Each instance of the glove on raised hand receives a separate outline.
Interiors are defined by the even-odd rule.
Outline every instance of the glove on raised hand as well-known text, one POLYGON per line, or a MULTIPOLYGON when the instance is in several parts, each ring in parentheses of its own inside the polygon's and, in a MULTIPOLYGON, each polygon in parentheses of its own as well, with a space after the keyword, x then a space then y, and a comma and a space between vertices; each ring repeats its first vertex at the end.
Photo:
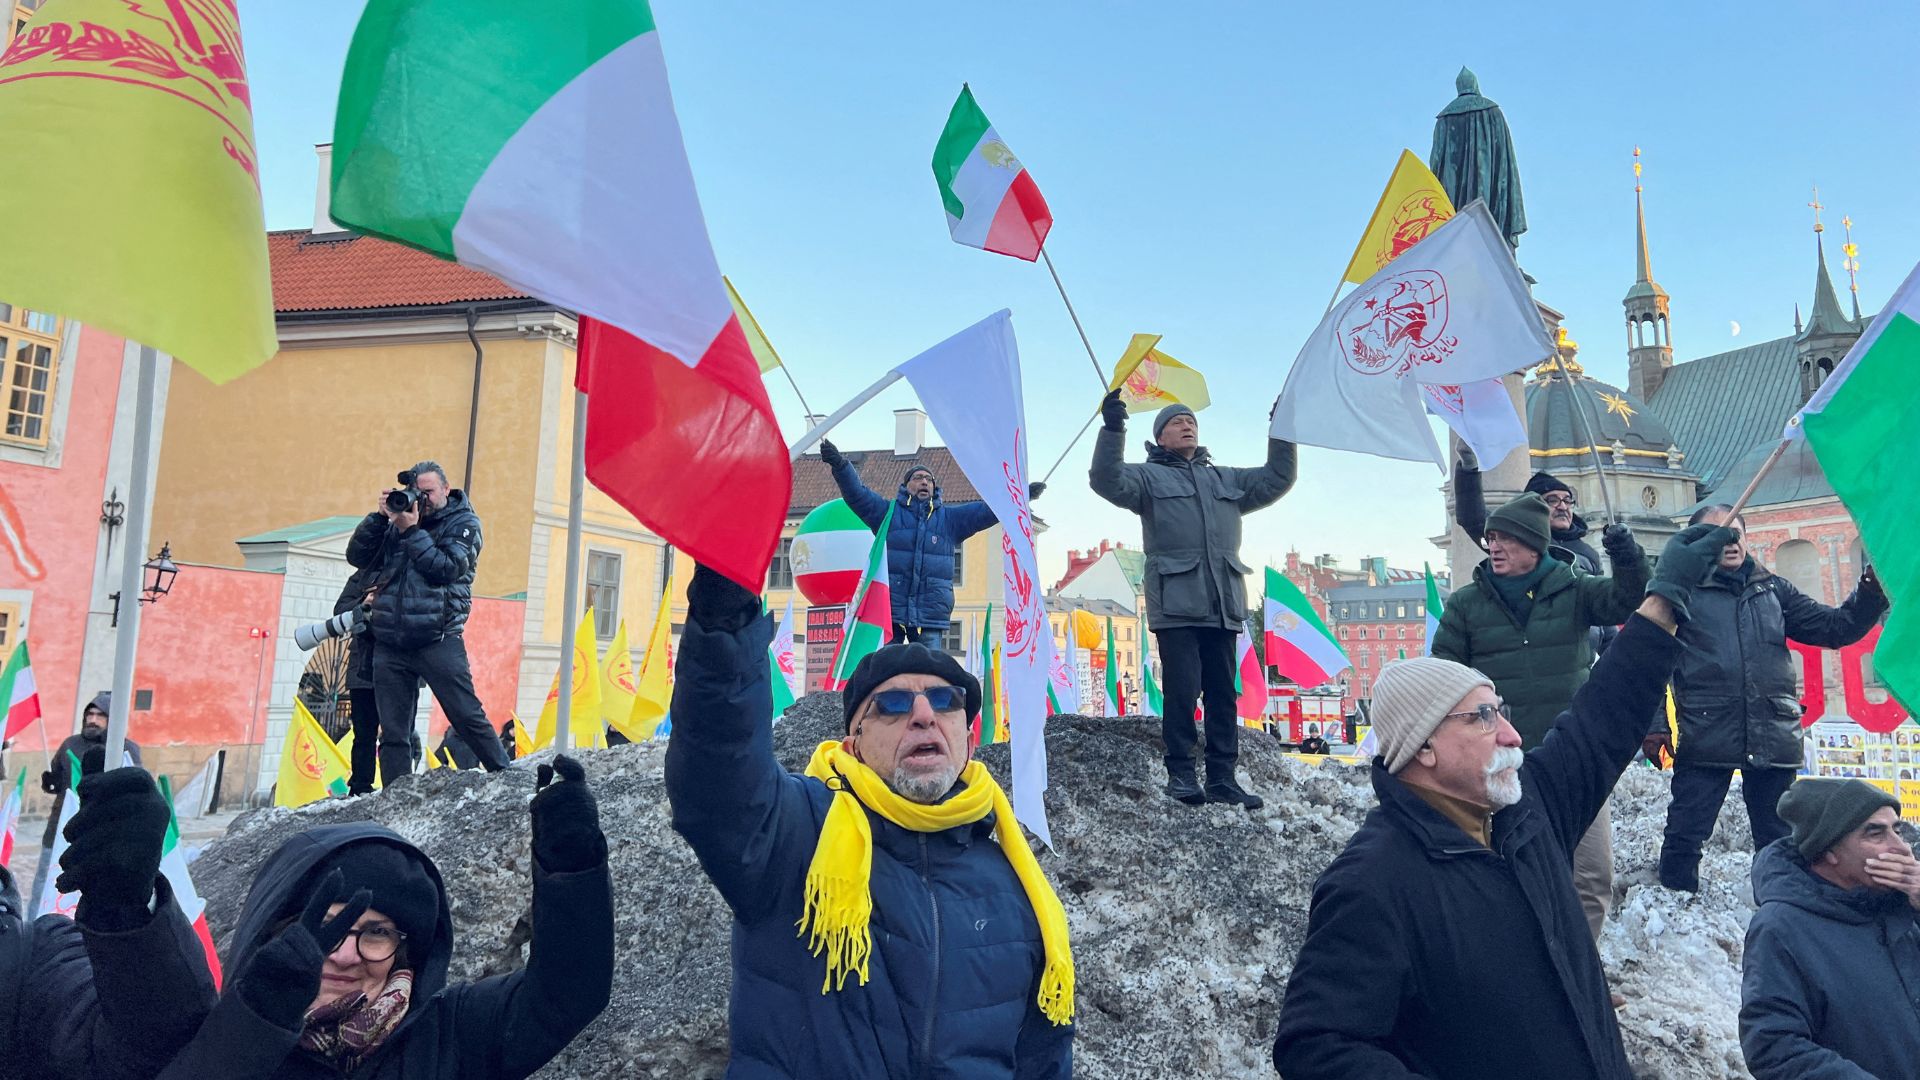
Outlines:
POLYGON ((1602 545, 1614 565, 1637 565, 1640 559, 1641 553, 1631 531, 1626 525, 1617 522, 1608 525, 1602 532, 1602 545))
POLYGON ((1047 485, 1041 481, 1032 481, 1028 487, 1028 499, 1030 503, 1038 499, 1045 492, 1047 485))
POLYGON ((586 782, 583 766, 571 757, 559 754, 550 765, 542 763, 537 772, 537 791, 531 803, 533 855, 542 869, 550 873, 568 873, 590 870, 607 859, 607 844, 599 823, 596 800, 586 782), (563 782, 552 783, 556 772, 563 782))
POLYGON ((1703 582, 1719 559, 1724 548, 1739 537, 1738 531, 1725 526, 1700 523, 1683 529, 1667 541, 1648 588, 1648 593, 1661 596, 1670 603, 1677 623, 1689 620, 1688 602, 1694 589, 1703 582))
POLYGON ((846 460, 831 441, 823 438, 819 444, 820 458, 830 468, 836 470, 846 463, 846 460))
POLYGON ((255 954, 234 988, 244 1002, 257 1016, 283 1030, 300 1031, 307 1010, 319 992, 323 964, 369 907, 372 893, 363 887, 346 900, 344 873, 336 867, 323 879, 310 898, 301 916, 255 954), (328 907, 345 899, 345 907, 330 920, 326 915, 328 907))
POLYGON ((759 615, 761 609, 759 596, 716 571, 702 565, 697 565, 688 587, 689 618, 699 622, 705 629, 727 633, 737 632, 759 615))
POLYGON ((1103 397, 1100 408, 1105 429, 1114 432, 1125 432, 1128 413, 1126 405, 1120 400, 1120 389, 1110 391, 1103 397))
POLYGON ((1480 471, 1480 462, 1471 446, 1462 441, 1459 448, 1458 461, 1461 468, 1471 471, 1480 471))
POLYGON ((76 790, 81 807, 63 831, 69 845, 60 860, 61 871, 54 885, 60 892, 80 892, 86 921, 98 925, 102 915, 115 924, 100 929, 122 929, 142 923, 151 900, 171 814, 152 777, 139 767, 126 767, 84 776, 76 790), (118 917, 132 912, 132 920, 118 917))

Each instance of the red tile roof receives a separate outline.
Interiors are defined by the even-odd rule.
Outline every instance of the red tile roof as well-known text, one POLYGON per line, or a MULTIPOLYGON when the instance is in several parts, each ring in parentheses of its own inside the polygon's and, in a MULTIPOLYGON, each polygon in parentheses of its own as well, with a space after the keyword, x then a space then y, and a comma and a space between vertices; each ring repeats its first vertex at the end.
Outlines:
POLYGON ((325 234, 316 242, 308 229, 269 232, 268 239, 274 301, 276 312, 301 312, 446 305, 465 302, 521 299, 526 295, 494 277, 386 240, 350 234, 325 234))
MULTIPOLYGON (((981 496, 964 475, 947 447, 922 447, 916 455, 896 458, 891 450, 841 451, 867 486, 884 497, 894 497, 908 468, 918 463, 931 470, 941 489, 943 501, 949 503, 979 500, 981 496)), ((841 497, 830 471, 815 451, 793 463, 793 490, 789 516, 801 516, 824 503, 841 497)))

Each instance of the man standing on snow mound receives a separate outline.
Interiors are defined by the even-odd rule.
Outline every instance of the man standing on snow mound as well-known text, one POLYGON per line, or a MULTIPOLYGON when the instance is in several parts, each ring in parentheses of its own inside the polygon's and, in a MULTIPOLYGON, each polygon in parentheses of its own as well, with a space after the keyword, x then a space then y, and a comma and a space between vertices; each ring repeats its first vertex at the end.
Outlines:
POLYGON ((1767 845, 1755 858, 1751 879, 1758 908, 1746 933, 1739 1032, 1746 1065, 1757 1080, 1854 1080, 1920 1076, 1920 922, 1920 863, 1898 831, 1900 801, 1862 780, 1813 778, 1796 781, 1778 801, 1778 814, 1791 824, 1791 834, 1767 845))
MULTIPOLYGON (((943 501, 939 484, 930 469, 916 463, 908 467, 896 495, 892 522, 886 541, 894 643, 918 642, 938 649, 940 638, 949 627, 954 597, 954 579, 964 540, 998 522, 993 507, 983 501, 948 504, 943 501)), ((859 471, 825 438, 820 443, 821 459, 830 469, 843 499, 869 528, 877 531, 885 518, 889 502, 860 481, 859 471)), ((1028 484, 1028 502, 1037 499, 1046 486, 1038 481, 1028 484)))
POLYGON ((847 737, 820 744, 803 775, 786 773, 772 753, 771 677, 766 657, 773 626, 754 594, 702 566, 692 578, 672 705, 676 728, 667 750, 666 781, 674 825, 733 912, 730 1077, 833 1077, 854 1080, 928 1075, 1035 1080, 1072 1075, 1073 966, 1064 911, 1021 833, 1004 792, 968 749, 981 704, 980 683, 949 657, 918 644, 888 645, 859 662, 844 691, 847 737))
POLYGON ((1103 426, 1096 439, 1090 477, 1093 492, 1142 518, 1147 617, 1164 669, 1163 738, 1168 795, 1182 803, 1227 802, 1258 810, 1264 801, 1240 788, 1235 774, 1240 726, 1236 710, 1235 643, 1247 615, 1246 576, 1253 571, 1239 556, 1243 516, 1279 501, 1293 486, 1296 469, 1296 444, 1269 438, 1265 465, 1237 469, 1214 465, 1206 448, 1199 444, 1197 418, 1187 405, 1169 405, 1157 414, 1145 464, 1126 464, 1123 455, 1127 408, 1114 389, 1102 401, 1103 426), (1205 788, 1195 779, 1193 711, 1205 699, 1205 788))
POLYGON ((1640 748, 1646 724, 1683 649, 1674 634, 1690 592, 1734 533, 1729 529, 1698 524, 1669 540, 1647 595, 1540 747, 1527 754, 1490 679, 1465 665, 1430 657, 1388 663, 1374 683, 1372 715, 1380 750, 1371 774, 1379 803, 1314 887, 1305 942, 1289 978, 1274 1048, 1274 1063, 1286 1080, 1419 1076, 1435 1080, 1632 1080, 1601 965, 1570 875, 1571 853, 1640 748))

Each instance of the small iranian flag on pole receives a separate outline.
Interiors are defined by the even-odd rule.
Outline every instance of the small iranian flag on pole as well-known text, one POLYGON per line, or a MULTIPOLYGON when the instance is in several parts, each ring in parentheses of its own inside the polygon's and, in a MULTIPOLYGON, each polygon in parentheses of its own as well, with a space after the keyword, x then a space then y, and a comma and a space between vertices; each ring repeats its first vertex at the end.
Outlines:
POLYGON ((827 682, 827 687, 838 690, 844 687, 860 660, 884 646, 891 637, 891 594, 888 573, 886 543, 896 502, 890 502, 886 513, 873 538, 867 566, 848 612, 841 643, 827 682))
POLYGON ((1106 671, 1104 716, 1120 716, 1124 714, 1124 704, 1120 684, 1113 619, 1109 615, 1106 620, 1106 671))
MULTIPOLYGON (((53 846, 42 856, 51 869, 47 872, 33 910, 34 917, 50 914, 58 914, 73 918, 79 901, 79 893, 62 893, 57 888, 60 860, 68 846, 66 830, 79 808, 78 788, 82 778, 81 763, 78 757, 70 751, 66 754, 70 777, 70 784, 65 797, 60 800, 60 814, 55 828, 53 846)), ((56 761, 54 767, 61 767, 56 761)))
POLYGON ((4 833, 0 835, 0 867, 9 866, 16 843, 18 822, 22 810, 26 770, 23 766, 16 779, 16 783, 8 793, 4 805, 0 805, 0 820, 4 820, 4 833))
MULTIPOLYGON (((186 859, 180 848, 180 835, 177 815, 171 815, 163 846, 160 870, 171 890, 177 903, 201 944, 216 990, 222 984, 222 971, 205 913, 206 905, 193 884, 186 859)), ((160 777, 159 785, 170 806, 173 801, 171 787, 166 777, 160 777)))
POLYGON ((1236 686, 1238 694, 1236 708, 1237 715, 1244 720, 1258 720, 1266 711, 1268 696, 1267 683, 1250 635, 1242 628, 1236 640, 1237 655, 1236 686))
POLYGON ((1315 687, 1329 682, 1351 662, 1297 585, 1276 569, 1268 566, 1265 570, 1264 614, 1267 661, 1284 677, 1303 687, 1315 687))
POLYGON ((41 708, 26 642, 22 642, 12 653, 0 678, 0 702, 7 709, 3 739, 10 740, 41 716, 41 708))
POLYGON ((1143 712, 1149 715, 1160 716, 1164 715, 1164 697, 1153 673, 1151 651, 1146 635, 1142 635, 1142 646, 1141 661, 1143 712))
POLYGON ((1426 588, 1424 642, 1422 655, 1430 655, 1444 605, 1439 593, 1437 582, 1431 570, 1430 564, 1424 564, 1426 588))
POLYGON ((789 597, 784 615, 779 624, 769 648, 769 660, 773 699, 773 718, 776 722, 797 699, 799 684, 793 637, 793 600, 789 597))
POLYGON ((1032 178, 980 110, 968 86, 963 85, 933 154, 933 167, 953 240, 961 244, 1032 261, 1037 259, 1052 222, 1051 212, 1032 178))

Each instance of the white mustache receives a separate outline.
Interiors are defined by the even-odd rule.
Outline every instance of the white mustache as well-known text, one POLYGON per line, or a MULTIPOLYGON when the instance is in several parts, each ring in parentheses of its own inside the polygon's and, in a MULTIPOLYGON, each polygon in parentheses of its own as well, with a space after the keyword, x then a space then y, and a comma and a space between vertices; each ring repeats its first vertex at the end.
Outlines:
POLYGON ((1503 747, 1496 749, 1485 770, 1485 775, 1490 778, 1504 771, 1517 770, 1524 762, 1524 753, 1520 748, 1503 747))

